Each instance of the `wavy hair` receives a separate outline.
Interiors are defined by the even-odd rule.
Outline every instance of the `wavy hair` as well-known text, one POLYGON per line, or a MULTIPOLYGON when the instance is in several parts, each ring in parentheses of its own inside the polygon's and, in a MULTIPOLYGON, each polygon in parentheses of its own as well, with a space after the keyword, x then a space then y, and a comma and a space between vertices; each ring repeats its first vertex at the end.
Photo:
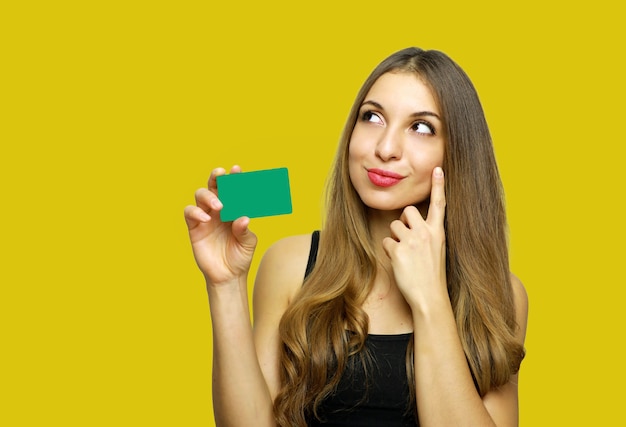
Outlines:
MULTIPOLYGON (((370 89, 381 75, 391 72, 412 72, 429 86, 442 112, 445 141, 443 168, 446 173, 446 266, 448 290, 464 351, 478 392, 482 397, 490 390, 506 383, 517 371, 524 356, 524 349, 515 339, 516 324, 510 276, 504 196, 491 138, 480 101, 473 85, 463 70, 443 52, 408 48, 392 54, 374 69, 358 92, 343 131, 326 192, 326 215, 316 265, 281 319, 279 330, 281 341, 281 388, 274 402, 275 415, 279 426, 306 426, 307 417, 318 417, 318 407, 336 388, 350 358, 354 357, 367 368, 367 356, 363 350, 368 331, 368 318, 362 306, 372 287, 377 269, 377 262, 367 220, 367 210, 351 183, 348 168, 348 147, 361 105, 370 89)), ((407 373, 414 407, 413 344, 407 348, 407 373)))

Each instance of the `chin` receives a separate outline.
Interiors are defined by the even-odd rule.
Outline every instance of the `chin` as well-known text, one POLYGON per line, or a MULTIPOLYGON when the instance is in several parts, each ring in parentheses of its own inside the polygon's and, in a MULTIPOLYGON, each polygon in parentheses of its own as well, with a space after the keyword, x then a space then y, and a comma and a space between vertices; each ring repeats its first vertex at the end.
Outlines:
POLYGON ((393 211, 401 211, 407 206, 411 205, 413 203, 404 204, 406 203, 396 201, 380 200, 381 199, 374 200, 361 198, 362 201, 367 208, 371 210, 384 211, 392 212, 393 211))

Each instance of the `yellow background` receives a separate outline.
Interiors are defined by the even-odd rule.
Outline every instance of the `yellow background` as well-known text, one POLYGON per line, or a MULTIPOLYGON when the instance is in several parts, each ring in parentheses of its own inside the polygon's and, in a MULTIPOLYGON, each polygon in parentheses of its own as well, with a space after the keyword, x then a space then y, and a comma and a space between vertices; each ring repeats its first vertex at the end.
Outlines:
POLYGON ((522 426, 614 425, 622 416, 624 310, 623 247, 625 236, 622 215, 624 123, 623 15, 607 1, 443 2, 347 2, 322 0, 305 4, 297 2, 108 1, 4 2, 0 8, 0 198, 1 207, 0 330, 0 426, 211 426, 211 329, 203 281, 192 260, 182 213, 213 167, 239 164, 247 170, 286 166, 290 169, 294 214, 255 220, 252 225, 260 240, 253 271, 264 250, 277 239, 293 233, 307 233, 320 226, 322 189, 343 123, 356 92, 371 69, 390 52, 412 45, 446 51, 467 71, 479 91, 491 128, 506 189, 511 232, 512 268, 526 285, 531 302, 527 349, 520 382, 522 426))

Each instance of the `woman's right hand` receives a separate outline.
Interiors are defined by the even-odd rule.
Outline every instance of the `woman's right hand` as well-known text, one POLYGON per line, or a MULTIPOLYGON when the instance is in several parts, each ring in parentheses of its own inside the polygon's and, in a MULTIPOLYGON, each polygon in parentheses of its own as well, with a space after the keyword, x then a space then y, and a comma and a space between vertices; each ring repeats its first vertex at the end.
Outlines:
MULTIPOLYGON (((226 173, 223 168, 217 168, 212 171, 208 183, 208 188, 201 188, 195 192, 196 205, 187 206, 184 212, 194 256, 197 264, 207 280, 207 285, 218 286, 241 278, 247 275, 257 243, 257 236, 247 228, 251 219, 243 216, 232 222, 221 222, 219 213, 223 206, 218 197, 216 178, 226 173)), ((232 166, 230 173, 239 173, 242 169, 238 166, 232 166)))

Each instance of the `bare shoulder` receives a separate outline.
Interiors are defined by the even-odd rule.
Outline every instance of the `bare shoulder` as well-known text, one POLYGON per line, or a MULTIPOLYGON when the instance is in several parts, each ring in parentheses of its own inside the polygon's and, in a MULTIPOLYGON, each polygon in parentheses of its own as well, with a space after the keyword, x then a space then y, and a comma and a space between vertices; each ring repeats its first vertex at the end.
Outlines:
POLYGON ((517 323, 519 328, 518 335, 523 342, 525 337, 528 319, 528 305, 529 307, 528 296, 525 287, 519 278, 514 273, 510 274, 515 306, 517 323))
POLYGON ((277 297, 286 305, 300 288, 303 282, 311 244, 311 234, 304 234, 291 236, 281 239, 271 245, 262 258, 257 273, 254 292, 256 299, 270 298, 276 302, 277 297))

